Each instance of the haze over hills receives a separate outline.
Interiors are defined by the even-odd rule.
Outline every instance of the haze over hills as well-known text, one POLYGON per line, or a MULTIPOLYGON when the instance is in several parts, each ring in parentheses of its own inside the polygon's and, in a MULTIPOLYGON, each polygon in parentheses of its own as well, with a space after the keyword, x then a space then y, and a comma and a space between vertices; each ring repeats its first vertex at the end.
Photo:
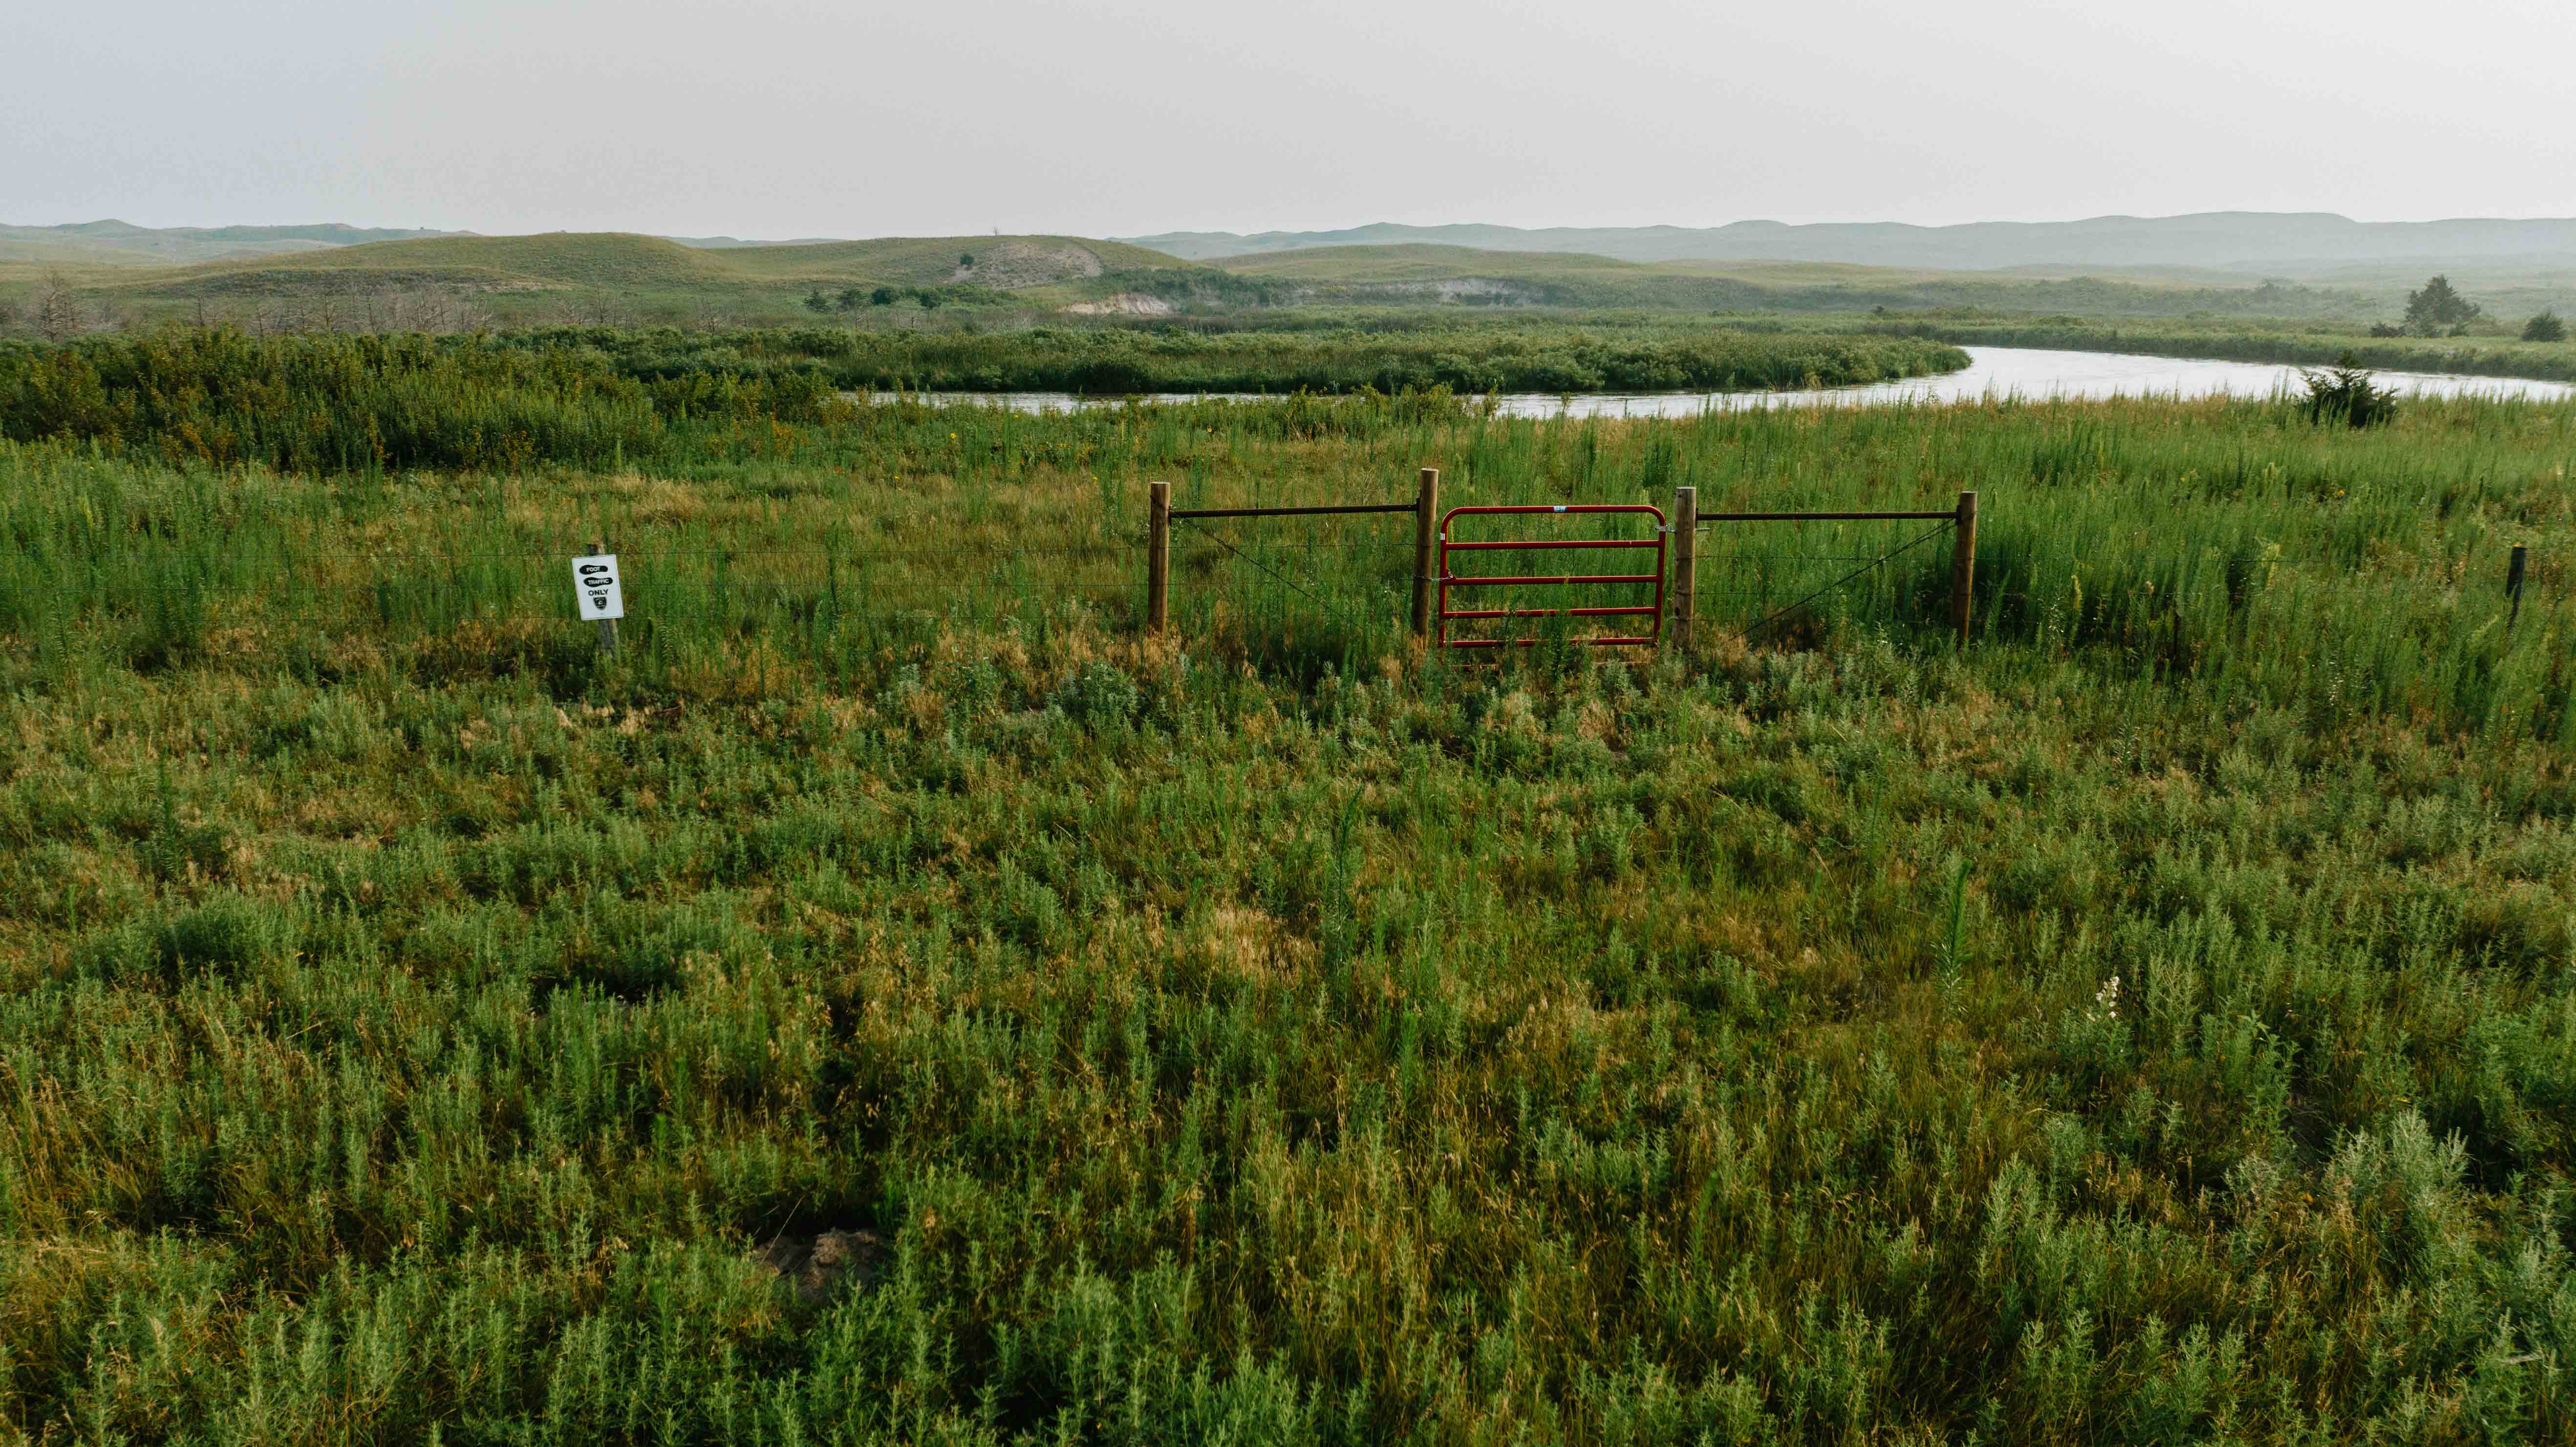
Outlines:
MULTIPOLYGON (((1607 244, 1755 235, 1758 227, 1522 232, 1497 227, 1381 228, 1303 236, 1428 232, 1518 243, 1518 249, 1427 243, 1292 245, 1196 260, 1124 242, 1065 236, 954 236, 751 243, 617 233, 436 234, 390 239, 350 226, 192 228, 166 233, 112 222, 79 226, 0 228, 0 308, 17 308, 59 277, 106 324, 237 313, 264 327, 309 313, 331 326, 369 317, 390 328, 569 320, 709 324, 714 319, 775 324, 852 311, 889 287, 906 306, 1016 307, 1024 311, 1155 316, 1256 307, 1458 305, 1721 312, 1970 309, 2112 317, 2219 315, 2387 321, 2429 270, 2443 269, 2500 317, 2576 311, 2576 260, 2537 250, 2456 260, 2327 258, 2302 269, 2256 260, 2220 266, 2101 259, 1985 266, 1876 263, 1770 256, 1639 259, 1541 246, 1581 235, 1607 244), (132 247, 240 248, 213 260, 178 260, 132 247)), ((2015 236, 2022 249, 1965 258, 1983 262, 2045 250, 2026 238, 2097 233, 2132 254, 2163 255, 2109 221, 2057 228, 1770 228, 1758 234, 1801 240, 1829 231, 1931 235, 1960 259, 1961 232, 2015 236)), ((2576 222, 2462 223, 2357 230, 2404 244, 2545 244, 2551 229, 2576 231, 2576 222)), ((2154 224, 2167 243, 2197 236, 2235 245, 2304 218, 2220 216, 2195 230, 2154 224)), ((2306 229, 2305 244, 2355 234, 2355 222, 2306 229)))
MULTIPOLYGON (((2356 268, 2576 268, 2576 219, 2456 219, 2421 222, 2358 222, 2330 213, 2220 212, 2157 218, 2109 216, 2069 222, 1981 222, 1947 226, 1871 223, 1787 224, 1752 220, 1718 227, 1521 228, 1478 224, 1414 226, 1387 223, 1328 231, 1178 232, 1115 239, 1182 261, 1200 262, 1330 248, 1429 244, 1484 252, 1577 253, 1629 262, 1796 262, 1944 271, 2027 271, 2068 276, 2082 269, 2172 270, 2176 280, 2225 281, 2218 274, 2351 279, 2356 268)), ((108 220, 43 227, 0 224, 0 260, 81 265, 172 265, 327 251, 376 242, 475 237, 468 231, 355 227, 343 224, 153 228, 108 220)), ((832 246, 831 237, 768 241, 706 236, 662 238, 699 251, 832 246)))
POLYGON ((431 238, 470 234, 422 229, 364 228, 335 223, 301 225, 150 228, 112 219, 52 226, 25 226, 0 223, 0 254, 20 259, 83 264, 184 264, 320 250, 381 241, 431 238))
POLYGON ((2330 213, 2219 212, 2159 218, 2102 217, 2070 222, 1983 222, 1934 227, 1892 223, 1829 223, 1801 225, 1752 220, 1719 227, 1521 228, 1477 224, 1412 226, 1384 223, 1343 230, 1263 233, 1181 232, 1118 239, 1187 259, 1202 260, 1326 247, 1429 243, 1498 251, 1586 253, 1631 261, 1754 260, 1833 262, 1874 266, 1970 270, 2065 266, 2188 267, 2295 274, 2372 263, 2576 262, 2576 219, 2458 219, 2423 222, 2358 222, 2330 213))
MULTIPOLYGON (((429 229, 367 228, 338 223, 296 225, 151 228, 112 219, 50 226, 0 225, 0 259, 64 265, 180 265, 286 255, 388 241, 476 237, 480 233, 429 229)), ((766 241, 716 236, 663 238, 696 249, 734 249, 823 244, 831 238, 766 241)))

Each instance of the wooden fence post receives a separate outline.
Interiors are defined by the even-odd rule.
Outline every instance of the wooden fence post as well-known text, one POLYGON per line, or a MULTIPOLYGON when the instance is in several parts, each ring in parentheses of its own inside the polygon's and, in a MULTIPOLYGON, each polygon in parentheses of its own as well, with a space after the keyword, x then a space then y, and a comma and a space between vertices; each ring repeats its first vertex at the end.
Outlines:
POLYGON ((1166 480, 1149 482, 1149 510, 1147 552, 1148 574, 1147 624, 1149 631, 1160 633, 1167 627, 1169 575, 1170 485, 1166 480))
POLYGON ((1669 603, 1674 647, 1685 652, 1691 647, 1696 614, 1696 560, 1697 502, 1695 486, 1677 486, 1671 520, 1672 578, 1669 603))
POLYGON ((2527 544, 2514 544, 2511 549, 2508 572, 2507 589, 2510 602, 2508 621, 2508 631, 2517 621, 2524 588, 2527 560, 2527 544))
MULTIPOLYGON (((604 656, 615 655, 618 645, 618 632, 617 621, 612 618, 600 618, 597 622, 599 652, 604 656)), ((593 556, 604 555, 609 551, 604 539, 594 538, 592 545, 593 556)))
POLYGON ((1411 599, 1411 631, 1418 640, 1429 637, 1434 593, 1437 580, 1433 573, 1436 551, 1440 473, 1437 468, 1423 468, 1419 472, 1413 585, 1411 599))
POLYGON ((1955 544, 1952 586, 1952 621, 1959 647, 1964 649, 1969 639, 1973 608, 1972 602, 1977 516, 1977 492, 1969 490, 1959 492, 1955 516, 1955 544))

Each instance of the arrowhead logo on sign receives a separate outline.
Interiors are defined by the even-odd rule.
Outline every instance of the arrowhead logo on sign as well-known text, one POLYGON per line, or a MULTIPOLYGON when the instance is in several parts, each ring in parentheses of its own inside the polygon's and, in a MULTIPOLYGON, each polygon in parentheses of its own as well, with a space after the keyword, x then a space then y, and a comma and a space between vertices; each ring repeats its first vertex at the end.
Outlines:
POLYGON ((624 611, 616 557, 613 553, 574 558, 573 567, 580 617, 585 621, 621 619, 624 611))

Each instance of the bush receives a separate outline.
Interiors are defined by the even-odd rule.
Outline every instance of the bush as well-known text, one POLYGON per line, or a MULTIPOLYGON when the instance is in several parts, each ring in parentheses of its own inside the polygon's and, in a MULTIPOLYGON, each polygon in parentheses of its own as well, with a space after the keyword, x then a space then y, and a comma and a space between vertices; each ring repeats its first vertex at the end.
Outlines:
POLYGON ((2552 311, 2546 309, 2529 319, 2521 334, 2521 340, 2529 342, 2555 343, 2564 341, 2567 335, 2565 322, 2552 311))
POLYGON ((2318 425, 2331 425, 2338 422, 2357 429, 2383 424, 2393 420, 2397 406, 2393 390, 2375 386, 2370 375, 2348 351, 2339 358, 2335 366, 2323 373, 2302 372, 2309 394, 2305 410, 2310 421, 2318 425))

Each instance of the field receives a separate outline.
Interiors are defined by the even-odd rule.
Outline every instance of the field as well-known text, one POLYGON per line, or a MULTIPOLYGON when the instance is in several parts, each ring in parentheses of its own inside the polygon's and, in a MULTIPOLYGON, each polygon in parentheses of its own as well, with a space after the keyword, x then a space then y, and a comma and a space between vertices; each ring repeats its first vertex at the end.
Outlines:
POLYGON ((145 338, 105 337, 56 348, 0 345, 0 437, 97 441, 168 461, 257 462, 288 468, 450 466, 538 460, 599 464, 687 449, 687 419, 814 423, 837 389, 1060 390, 1091 393, 1240 392, 1744 390, 1883 381, 1963 367, 1967 355, 1941 342, 1844 334, 1763 332, 1668 324, 1640 328, 1538 327, 1148 335, 1119 329, 1037 330, 999 334, 878 334, 832 329, 722 333, 564 329, 488 338, 250 338, 222 331, 169 331, 145 338))
POLYGON ((54 276, 73 289, 91 316, 147 325, 173 320, 229 321, 266 328, 381 331, 423 325, 398 314, 431 298, 444 302, 438 329, 570 321, 705 325, 812 320, 806 297, 881 286, 903 288, 906 319, 920 319, 920 289, 962 306, 1019 306, 1048 314, 1076 301, 1113 294, 1123 276, 1155 277, 1167 290, 1240 290, 1229 275, 1114 242, 1062 237, 895 238, 816 245, 703 248, 636 234, 557 234, 511 237, 430 237, 174 266, 134 265, 129 257, 67 265, 35 250, 0 255, 0 304, 22 305, 54 276))
MULTIPOLYGON (((1970 312, 1994 324, 2068 317, 2201 325, 2220 318, 2239 328, 2331 325, 2357 332, 2398 315, 2421 274, 2381 266, 2279 278, 2187 267, 2032 267, 1979 271, 1752 260, 1639 262, 1568 252, 1510 252, 1437 245, 1341 246, 1189 261, 1121 242, 1058 236, 892 238, 819 244, 698 246, 640 235, 435 236, 340 246, 313 239, 304 251, 174 265, 132 249, 78 250, 55 232, 0 237, 0 332, 28 328, 32 300, 55 278, 73 293, 85 327, 146 327, 171 320, 227 322, 263 330, 465 330, 559 324, 717 328, 817 323, 871 330, 1064 322, 1083 308, 1120 314, 1247 320, 1300 311, 1402 307, 1437 311, 1609 309, 1831 317, 1874 310, 1970 312)), ((2576 314, 2576 277, 2540 264, 2461 271, 2461 284, 2513 323, 2547 305, 2576 314)), ((219 241, 165 238, 170 246, 221 245, 219 241)))
POLYGON ((209 414, 172 403, 86 437, 0 444, 0 1435, 34 1441, 2514 1442, 2576 1433, 2575 679, 2566 664, 2576 407, 2410 401, 2390 428, 2318 429, 2283 404, 2150 402, 1751 412, 1672 422, 1516 421, 1423 393, 1018 416, 698 378, 697 404, 543 355, 411 387, 306 387, 256 454, 296 464, 190 462, 209 414), (1145 482, 1170 479, 1184 504, 1400 500, 1435 465, 1453 502, 1661 501, 1695 485, 1704 507, 1939 507, 1974 487, 1984 515, 1973 646, 1945 637, 1946 561, 1918 547, 1742 640, 1740 628, 1912 535, 1861 524, 1708 534, 1697 649, 1453 669, 1404 639, 1401 519, 1183 530, 1170 635, 1135 628, 1145 482), (599 537, 621 553, 631 609, 613 659, 569 615, 566 559, 599 537), (2536 560, 2517 621, 2500 588, 2513 542, 2536 560), (829 1231, 846 1266, 782 1280, 829 1231))
POLYGON ((2103 317, 2181 317, 2195 313, 2353 320, 2378 318, 2396 292, 2268 283, 2261 278, 2077 269, 2073 274, 1959 271, 1780 261, 1626 261, 1575 253, 1517 253, 1409 243, 1389 246, 1340 246, 1222 258, 1207 263, 1236 275, 1298 285, 1306 303, 1381 305, 1442 300, 1494 305, 1582 308, 1650 308, 1805 314, 1895 309, 1964 308, 2030 316, 2063 313, 2103 317))

